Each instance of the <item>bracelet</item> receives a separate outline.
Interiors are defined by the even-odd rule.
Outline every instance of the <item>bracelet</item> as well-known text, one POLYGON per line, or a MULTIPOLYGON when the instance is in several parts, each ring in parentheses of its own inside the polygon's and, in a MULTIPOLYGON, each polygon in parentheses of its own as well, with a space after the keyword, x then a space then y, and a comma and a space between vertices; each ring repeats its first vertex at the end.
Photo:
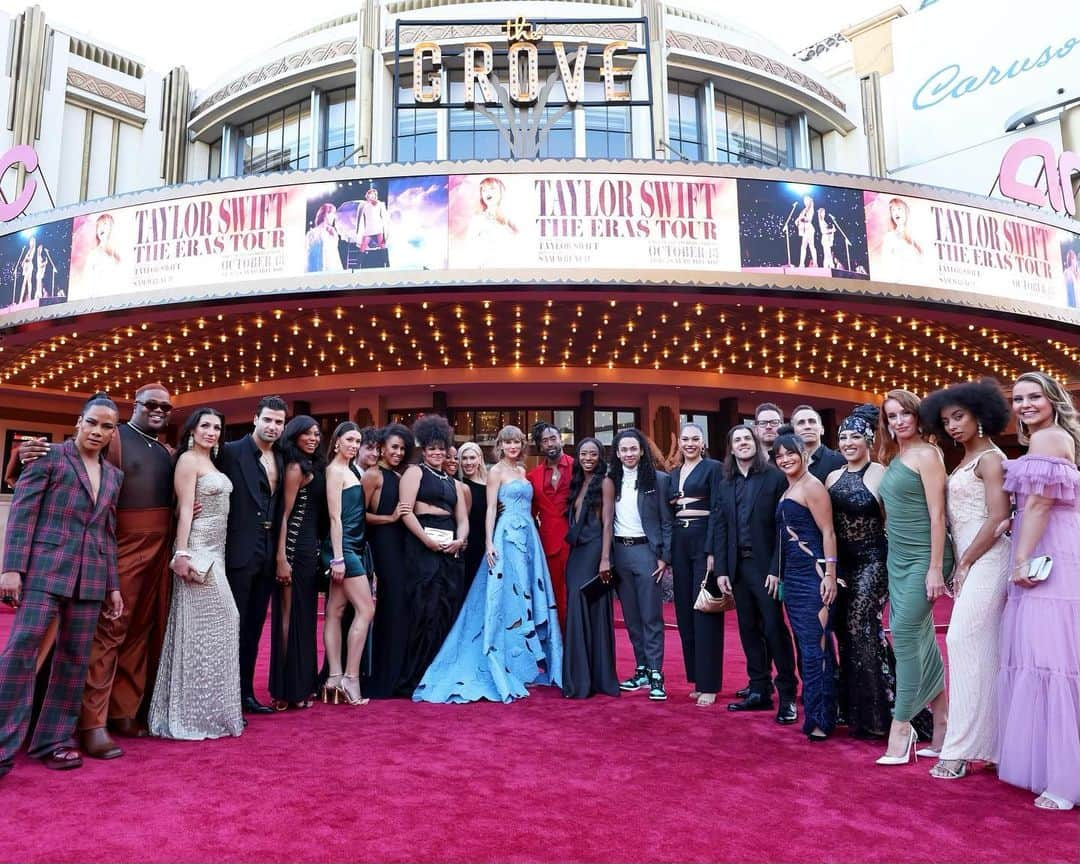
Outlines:
POLYGON ((192 557, 190 552, 186 550, 176 550, 173 555, 171 560, 174 561, 178 558, 186 558, 190 559, 192 557))
POLYGON ((342 567, 345 563, 345 559, 343 558, 331 559, 330 564, 332 566, 336 566, 341 565, 342 567))

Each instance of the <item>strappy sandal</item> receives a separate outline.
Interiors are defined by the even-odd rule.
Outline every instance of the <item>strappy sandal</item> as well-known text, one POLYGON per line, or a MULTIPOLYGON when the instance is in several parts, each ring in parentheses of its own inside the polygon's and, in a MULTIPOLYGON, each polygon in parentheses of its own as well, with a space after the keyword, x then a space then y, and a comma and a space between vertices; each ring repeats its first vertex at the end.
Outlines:
POLYGON ((948 760, 940 759, 928 773, 933 777, 939 779, 960 779, 966 776, 968 769, 968 763, 964 760, 948 760))
POLYGON ((288 700, 274 699, 271 702, 271 708, 276 712, 283 712, 287 710, 289 706, 288 700))
POLYGON ((1058 811, 1068 811, 1073 809, 1073 802, 1050 793, 1044 792, 1034 800, 1034 806, 1040 809, 1058 811))
POLYGON ((81 752, 76 748, 68 746, 62 746, 56 748, 41 759, 46 768, 54 770, 72 770, 82 767, 83 762, 81 752))
POLYGON ((717 696, 715 693, 700 693, 697 698, 695 706, 704 708, 709 707, 715 704, 717 696))
POLYGON ((343 675, 340 690, 348 704, 356 706, 366 705, 370 700, 362 697, 359 685, 359 675, 355 676, 343 675), (355 692, 351 690, 347 682, 353 682, 357 682, 355 692))

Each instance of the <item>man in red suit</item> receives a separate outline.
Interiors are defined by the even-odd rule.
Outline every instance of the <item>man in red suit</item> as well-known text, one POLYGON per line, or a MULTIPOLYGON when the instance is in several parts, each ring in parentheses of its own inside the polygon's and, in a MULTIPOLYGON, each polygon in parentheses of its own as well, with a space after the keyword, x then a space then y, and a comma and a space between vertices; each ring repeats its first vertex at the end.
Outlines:
POLYGON ((88 400, 77 422, 75 438, 49 449, 49 453, 26 467, 16 486, 7 527, 0 585, 0 599, 18 609, 8 641, 0 657, 0 777, 8 772, 30 724, 37 649, 54 616, 59 619, 56 647, 45 698, 28 752, 52 769, 80 768, 83 759, 72 738, 77 723, 92 642, 103 600, 111 617, 119 618, 124 608, 117 577, 116 509, 123 473, 101 457, 118 426, 118 408, 102 393, 88 400))
POLYGON ((569 529, 567 516, 573 459, 564 453, 559 429, 545 423, 537 423, 533 429, 533 439, 541 456, 541 462, 528 473, 527 477, 533 488, 533 513, 538 523, 539 533, 547 562, 555 595, 560 624, 565 630, 567 609, 565 569, 569 554, 569 546, 565 539, 569 529))

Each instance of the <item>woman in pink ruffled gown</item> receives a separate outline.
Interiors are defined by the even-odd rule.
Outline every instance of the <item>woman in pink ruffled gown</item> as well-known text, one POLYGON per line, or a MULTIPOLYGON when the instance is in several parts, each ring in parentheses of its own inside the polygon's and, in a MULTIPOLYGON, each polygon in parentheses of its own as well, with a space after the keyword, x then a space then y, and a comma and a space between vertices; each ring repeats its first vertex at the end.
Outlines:
POLYGON ((1005 489, 1015 495, 1016 513, 1013 524, 1012 567, 1001 633, 1001 665, 998 686, 999 723, 998 772, 1001 780, 1037 792, 1035 806, 1050 810, 1069 810, 1080 801, 1080 470, 1080 421, 1069 395, 1058 382, 1038 371, 1022 374, 1013 386, 1013 410, 1018 420, 1018 439, 1030 447, 1026 456, 1005 462, 1005 489), (1054 561, 1048 579, 1038 582, 1029 579, 1031 558, 1049 554, 1054 561))

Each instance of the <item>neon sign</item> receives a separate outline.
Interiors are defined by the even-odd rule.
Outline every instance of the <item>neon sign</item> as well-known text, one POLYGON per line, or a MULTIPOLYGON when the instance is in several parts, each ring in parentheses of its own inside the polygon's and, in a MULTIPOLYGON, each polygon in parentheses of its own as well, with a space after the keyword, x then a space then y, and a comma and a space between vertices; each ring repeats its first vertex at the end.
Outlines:
MULTIPOLYGON (((39 163, 39 159, 35 150, 28 145, 19 145, 10 149, 0 157, 0 179, 4 176, 9 169, 21 165, 28 175, 37 170, 39 163)), ((35 196, 37 188, 37 181, 27 176, 23 186, 18 195, 10 202, 0 201, 0 222, 7 222, 13 220, 24 213, 35 196)))

